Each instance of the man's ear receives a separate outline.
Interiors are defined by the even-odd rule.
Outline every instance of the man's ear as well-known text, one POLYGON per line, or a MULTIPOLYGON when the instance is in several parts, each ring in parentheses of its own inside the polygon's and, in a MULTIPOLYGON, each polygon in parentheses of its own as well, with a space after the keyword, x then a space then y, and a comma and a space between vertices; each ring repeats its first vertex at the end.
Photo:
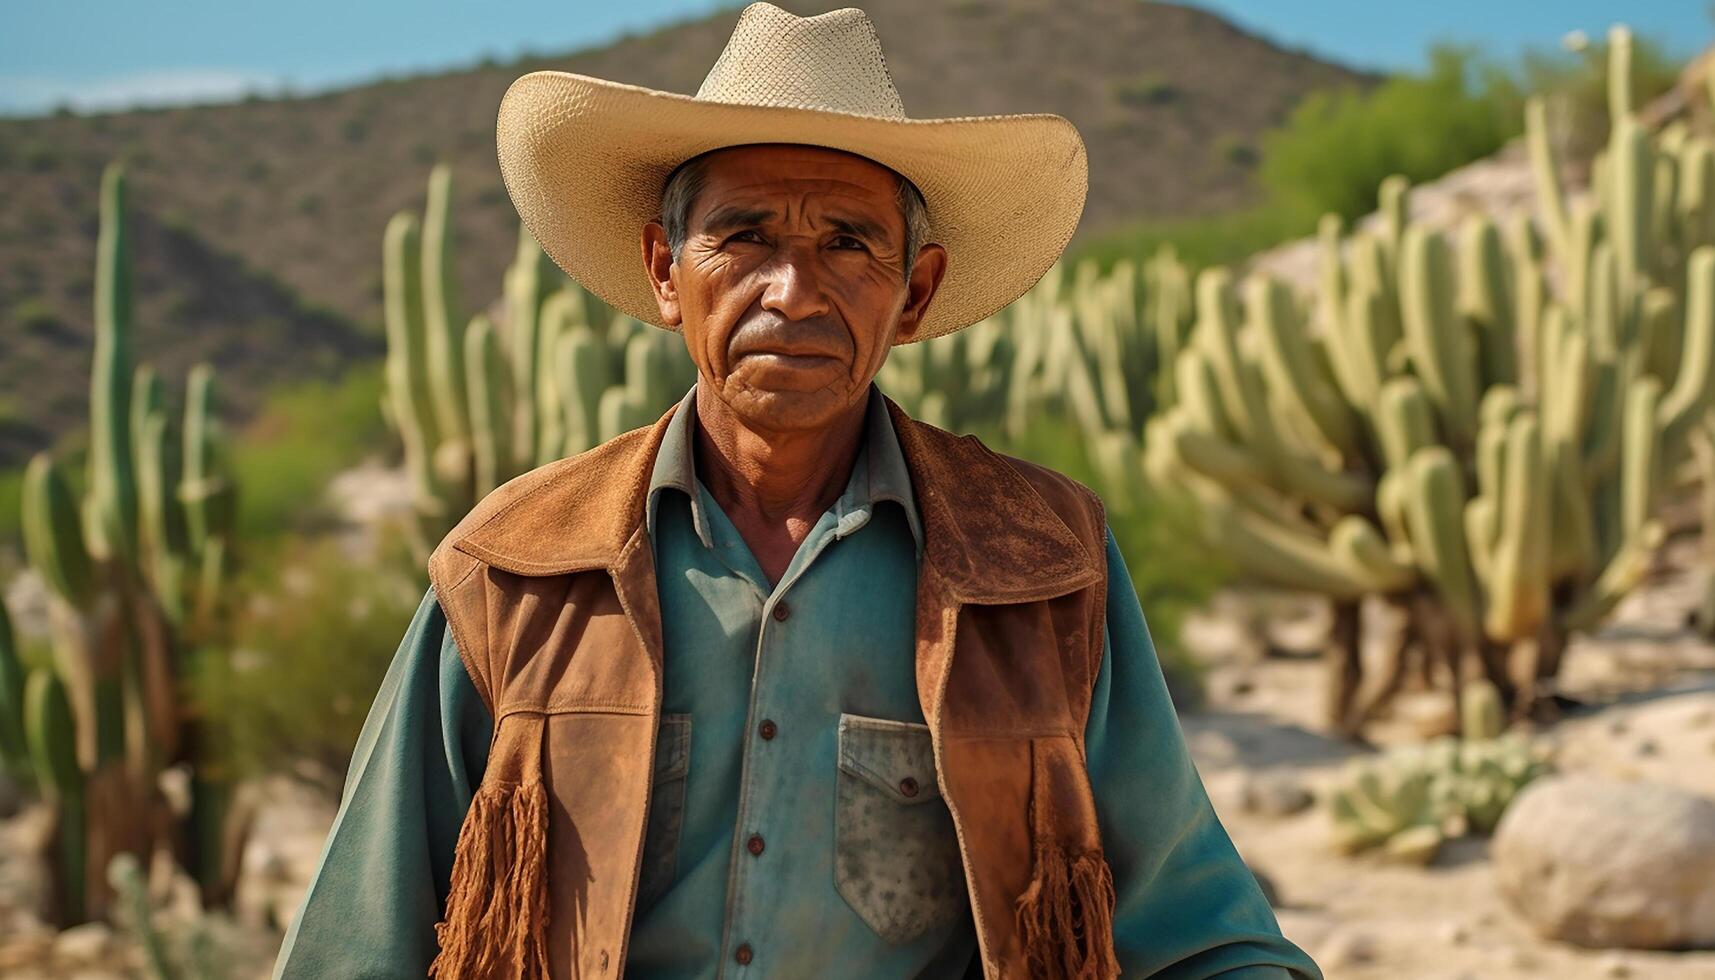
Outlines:
POLYGON ((947 256, 943 247, 936 243, 926 243, 920 249, 907 283, 907 297, 899 319, 895 343, 907 342, 915 336, 921 326, 929 305, 946 271, 947 256))
POLYGON ((660 222, 652 221, 644 226, 641 243, 643 262, 651 284, 663 322, 669 326, 678 327, 681 321, 681 314, 677 291, 672 275, 674 262, 664 226, 660 222))

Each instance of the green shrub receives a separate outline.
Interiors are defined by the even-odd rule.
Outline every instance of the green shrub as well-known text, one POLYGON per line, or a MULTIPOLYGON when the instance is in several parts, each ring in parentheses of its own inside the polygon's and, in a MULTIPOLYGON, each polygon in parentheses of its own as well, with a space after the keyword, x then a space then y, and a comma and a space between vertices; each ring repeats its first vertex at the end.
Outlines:
POLYGON ((1438 46, 1431 51, 1431 69, 1425 76, 1400 75, 1367 92, 1349 88, 1312 92, 1292 111, 1285 125, 1264 134, 1259 178, 1274 202, 1319 214, 1330 210, 1350 220, 1373 210, 1376 187, 1391 174, 1403 174, 1414 183, 1433 179, 1463 164, 1494 153, 1506 139, 1522 131, 1523 119, 1513 82, 1497 68, 1474 66, 1471 53, 1451 46, 1438 46))
POLYGON ((1257 149, 1244 137, 1234 134, 1226 134, 1216 139, 1213 150, 1216 163, 1248 168, 1256 165, 1259 159, 1257 149))
POLYGON ((24 467, 21 465, 0 471, 0 545, 10 546, 15 551, 21 549, 22 491, 24 467))
POLYGON ((389 444, 378 408, 382 389, 380 364, 369 364, 352 369, 341 380, 304 382, 276 390, 233 447, 234 466, 245 492, 239 497, 239 534, 247 540, 272 537, 305 525, 319 510, 323 489, 332 475, 359 462, 376 447, 389 444))
POLYGON ((1147 73, 1130 79, 1120 80, 1113 83, 1113 94, 1118 101, 1126 105, 1139 106, 1161 105, 1175 101, 1181 95, 1178 89, 1159 75, 1152 73, 1147 73))
POLYGON ((58 150, 47 144, 39 142, 30 142, 21 149, 19 156, 26 171, 34 173, 43 173, 51 171, 60 165, 62 158, 58 150))
POLYGON ((236 613, 224 645, 231 653, 201 652, 192 671, 193 698, 203 711, 225 762, 240 776, 282 771, 336 797, 372 699, 423 595, 423 586, 410 575, 353 562, 331 538, 310 541, 295 539, 271 563, 253 566, 245 593, 258 598, 236 613))
POLYGON ((1267 204, 1213 215, 1145 221, 1121 227, 1075 247, 1063 261, 1070 266, 1088 257, 1105 270, 1122 258, 1136 259, 1153 254, 1163 245, 1171 245, 1180 258, 1192 268, 1237 264, 1262 250, 1292 239, 1315 233, 1317 215, 1299 208, 1267 204))
POLYGON ((11 309, 11 317, 17 328, 29 333, 44 333, 57 329, 60 324, 59 318, 52 309, 42 298, 33 296, 18 301, 11 309))

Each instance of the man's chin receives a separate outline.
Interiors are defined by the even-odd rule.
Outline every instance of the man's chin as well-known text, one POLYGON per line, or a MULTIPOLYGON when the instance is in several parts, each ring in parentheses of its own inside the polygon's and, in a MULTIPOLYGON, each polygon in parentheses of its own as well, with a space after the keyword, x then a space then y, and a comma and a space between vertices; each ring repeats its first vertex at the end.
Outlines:
POLYGON ((778 431, 799 431, 819 428, 830 423, 849 407, 854 398, 848 379, 842 376, 832 384, 824 383, 820 387, 806 388, 756 384, 752 379, 730 379, 722 398, 733 412, 748 428, 778 431))

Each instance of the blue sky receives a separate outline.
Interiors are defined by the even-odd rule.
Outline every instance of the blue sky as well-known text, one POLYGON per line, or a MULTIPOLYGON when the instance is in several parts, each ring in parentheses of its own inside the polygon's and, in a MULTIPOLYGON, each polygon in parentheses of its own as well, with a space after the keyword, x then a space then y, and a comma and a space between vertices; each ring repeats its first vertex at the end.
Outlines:
MULTIPOLYGON (((627 0, 619 2, 513 0, 505 5, 466 0, 297 0, 290 4, 247 3, 242 0, 84 0, 57 2, 10 3, 0 35, 0 114, 40 114, 63 102, 84 109, 115 108, 137 103, 231 100, 251 89, 273 94, 285 85, 306 93, 366 81, 384 73, 407 74, 472 64, 487 54, 508 59, 524 51, 557 52, 603 43, 626 31, 638 31, 736 4, 727 0, 627 0)), ((1715 25, 1703 0, 1547 0, 1197 0, 1202 5, 1277 41, 1356 66, 1385 70, 1417 69, 1430 42, 1445 39, 1479 43, 1497 55, 1514 55, 1525 45, 1552 46, 1569 30, 1598 35, 1619 18, 1685 57, 1715 41, 1715 25)))

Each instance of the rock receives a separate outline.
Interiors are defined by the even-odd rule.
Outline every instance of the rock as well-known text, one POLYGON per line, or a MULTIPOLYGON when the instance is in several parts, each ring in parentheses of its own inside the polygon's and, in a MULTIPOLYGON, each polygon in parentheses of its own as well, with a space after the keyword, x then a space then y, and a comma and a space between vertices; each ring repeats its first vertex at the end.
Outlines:
POLYGON ((1633 971, 1631 965, 1627 959, 1617 954, 1609 954, 1598 961, 1597 967, 1601 975, 1605 977, 1624 978, 1633 976, 1633 971))
POLYGON ((1315 959, 1318 965, 1331 974, 1349 968, 1374 962, 1379 952, 1378 944, 1371 934, 1343 927, 1331 934, 1318 950, 1315 959))
POLYGON ((1314 796, 1297 777, 1286 773, 1252 773, 1246 777, 1241 788, 1241 804, 1246 811, 1272 817, 1289 816, 1309 808, 1314 803, 1314 796))
POLYGON ((1462 946, 1470 941, 1470 928, 1460 921, 1450 921, 1445 923, 1439 928, 1438 935, 1442 942, 1450 946, 1462 946))
POLYGON ((1715 801, 1673 787, 1648 783, 1626 783, 1596 775, 1545 776, 1525 788, 1500 820, 1491 849, 1496 879, 1509 904, 1543 936, 1585 946, 1662 949, 1715 947, 1715 801))
POLYGON ((1223 704, 1242 699, 1256 691, 1255 680, 1244 669, 1227 669, 1214 671, 1207 676, 1205 685, 1210 701, 1215 704, 1223 704))
POLYGON ((115 940, 112 929, 103 922, 90 922, 69 928, 59 933, 53 944, 53 951, 56 958, 77 962, 91 962, 102 959, 112 950, 115 940))
POLYGON ((1520 948, 1514 948, 1509 950, 1505 958, 1507 965, 1513 969, 1534 975, 1539 963, 1537 956, 1530 949, 1520 948))

